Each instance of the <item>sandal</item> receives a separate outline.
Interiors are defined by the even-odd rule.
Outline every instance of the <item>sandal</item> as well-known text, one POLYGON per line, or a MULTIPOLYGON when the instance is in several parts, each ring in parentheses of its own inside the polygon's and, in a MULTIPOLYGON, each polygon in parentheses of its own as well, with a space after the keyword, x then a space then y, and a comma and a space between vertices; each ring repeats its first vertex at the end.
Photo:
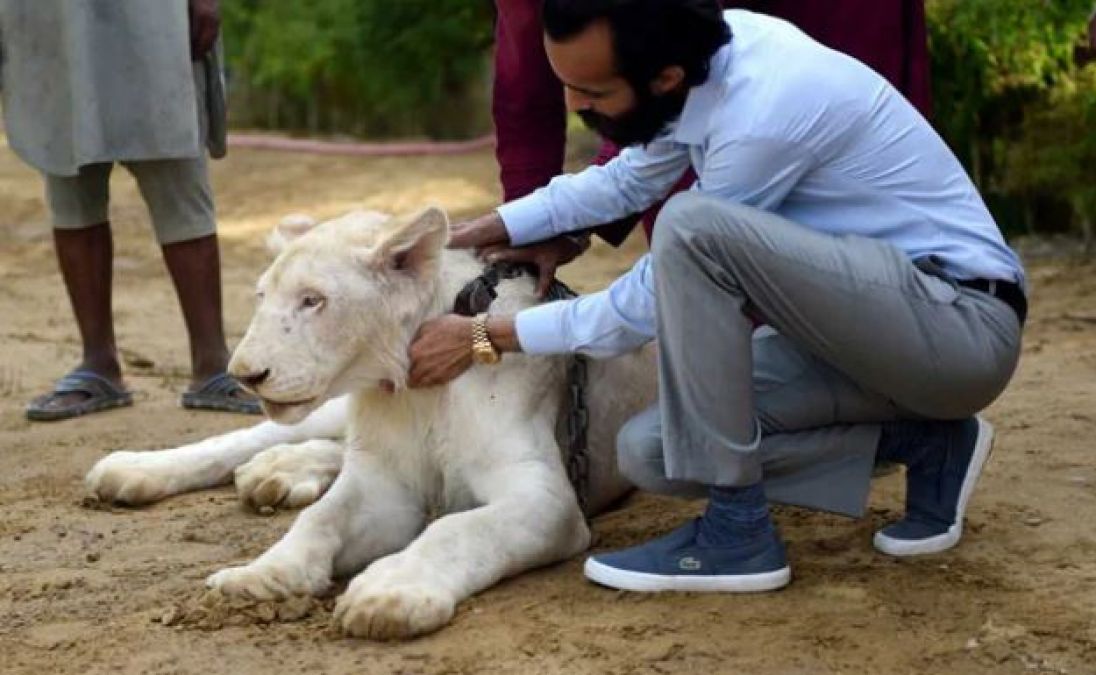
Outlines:
POLYGON ((72 418, 114 408, 129 406, 133 403, 132 394, 106 378, 88 370, 78 369, 69 373, 57 381, 52 391, 33 400, 25 409, 26 417, 33 421, 54 421, 72 418), (58 397, 75 393, 87 394, 87 398, 62 407, 55 407, 48 405, 58 397))
POLYGON ((197 390, 182 393, 181 402, 182 407, 190 409, 209 410, 247 414, 261 414, 261 408, 258 400, 253 398, 247 399, 239 398, 238 394, 245 391, 238 381, 226 373, 221 373, 211 377, 202 383, 197 390))

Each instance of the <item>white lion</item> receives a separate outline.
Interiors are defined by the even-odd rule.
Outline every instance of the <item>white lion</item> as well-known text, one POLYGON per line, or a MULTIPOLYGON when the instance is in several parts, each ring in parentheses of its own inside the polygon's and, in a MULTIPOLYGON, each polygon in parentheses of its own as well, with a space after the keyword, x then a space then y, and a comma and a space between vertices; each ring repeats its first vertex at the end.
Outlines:
MULTIPOLYGON (((405 388, 409 344, 419 324, 448 311, 459 289, 483 270, 471 254, 445 250, 449 224, 442 210, 429 209, 413 217, 398 218, 358 211, 317 226, 301 217, 284 221, 270 238, 280 254, 258 282, 258 308, 229 368, 262 398, 264 410, 273 421, 176 449, 153 452, 116 452, 101 460, 87 476, 87 485, 100 499, 138 504, 235 480, 241 498, 256 506, 300 506, 313 502, 278 543, 250 564, 217 571, 206 584, 223 592, 265 599, 326 592, 334 577, 354 575, 336 608, 336 617, 347 634, 376 638, 408 637, 433 631, 450 621, 458 602, 508 576, 572 556, 588 547, 590 534, 565 471, 557 438, 565 419, 566 359, 507 355, 495 366, 476 366, 447 386, 421 390, 405 388)), ((654 401, 655 367, 648 351, 589 365, 590 510, 597 512, 629 488, 615 470, 615 433, 625 420, 654 401)), ((532 277, 501 281, 491 311, 511 313, 536 302, 532 277)))

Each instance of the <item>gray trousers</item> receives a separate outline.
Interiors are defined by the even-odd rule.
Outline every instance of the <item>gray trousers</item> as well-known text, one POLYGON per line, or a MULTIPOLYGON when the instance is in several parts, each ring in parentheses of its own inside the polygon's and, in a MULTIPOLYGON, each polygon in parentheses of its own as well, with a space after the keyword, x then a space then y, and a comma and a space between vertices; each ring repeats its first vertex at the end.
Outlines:
POLYGON ((763 479, 772 500, 853 515, 863 513, 882 422, 905 418, 960 419, 984 409, 1003 391, 1015 368, 1020 352, 1021 326, 1013 310, 1000 300, 919 270, 903 252, 883 241, 853 236, 837 237, 803 227, 773 214, 690 191, 672 198, 661 212, 652 246, 658 315, 660 404, 632 419, 620 432, 618 446, 621 470, 643 489, 680 494, 703 494, 703 485, 749 485, 763 479), (754 332, 753 316, 772 328, 754 332))

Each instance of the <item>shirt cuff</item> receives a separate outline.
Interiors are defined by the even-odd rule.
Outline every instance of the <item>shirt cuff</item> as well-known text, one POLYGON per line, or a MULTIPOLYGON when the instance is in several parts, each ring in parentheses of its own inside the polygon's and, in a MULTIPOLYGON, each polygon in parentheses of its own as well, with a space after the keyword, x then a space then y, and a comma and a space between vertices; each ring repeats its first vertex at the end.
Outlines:
POLYGON ((563 314, 571 301, 563 300, 540 305, 519 311, 515 317, 515 329, 518 341, 523 352, 532 355, 567 354, 571 352, 563 327, 563 314))
POLYGON ((520 246, 551 238, 554 234, 550 227, 550 217, 548 209, 541 195, 534 193, 498 207, 497 211, 507 229, 511 246, 520 246))

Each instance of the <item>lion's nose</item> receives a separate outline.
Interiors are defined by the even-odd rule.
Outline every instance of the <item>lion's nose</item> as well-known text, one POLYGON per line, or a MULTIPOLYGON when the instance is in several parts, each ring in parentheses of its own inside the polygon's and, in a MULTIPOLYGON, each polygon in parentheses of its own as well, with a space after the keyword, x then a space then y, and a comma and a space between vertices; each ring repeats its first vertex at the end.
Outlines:
POLYGON ((237 380, 249 389, 253 390, 267 380, 270 375, 270 369, 265 369, 261 371, 254 371, 239 373, 233 373, 237 380))

